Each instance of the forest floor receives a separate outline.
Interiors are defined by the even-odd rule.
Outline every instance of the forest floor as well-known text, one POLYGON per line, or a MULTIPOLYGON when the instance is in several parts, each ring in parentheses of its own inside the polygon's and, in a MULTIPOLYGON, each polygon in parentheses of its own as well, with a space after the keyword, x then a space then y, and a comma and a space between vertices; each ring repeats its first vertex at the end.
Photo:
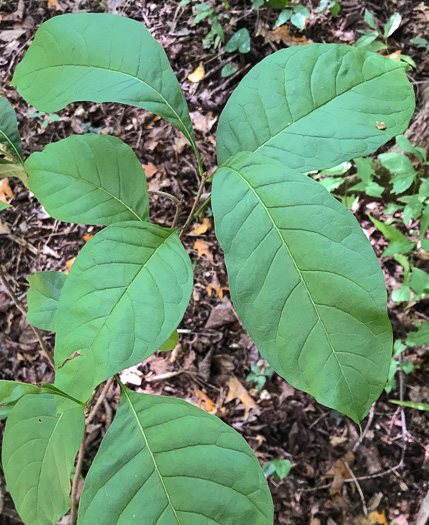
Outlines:
MULTIPOLYGON (((311 396, 293 389, 275 373, 268 377, 262 391, 255 390, 255 383, 246 381, 251 365, 264 366, 261 356, 235 314, 230 298, 223 254, 215 238, 210 205, 183 239, 195 269, 195 285, 191 301, 180 327, 180 341, 172 353, 159 353, 121 374, 123 382, 138 391, 181 397, 217 415, 243 435, 262 464, 274 459, 289 459, 293 465, 290 474, 282 480, 268 479, 275 506, 275 525, 368 525, 373 523, 403 525, 414 524, 429 486, 429 424, 427 413, 409 409, 403 410, 387 401, 391 398, 429 402, 429 362, 427 348, 408 348, 402 357, 416 365, 412 373, 397 375, 397 389, 381 396, 362 425, 364 431, 361 439, 358 427, 346 417, 318 404, 311 396)), ((197 169, 190 147, 170 124, 138 108, 108 104, 76 103, 59 112, 59 119, 43 124, 48 115, 28 116, 34 112, 9 85, 15 67, 21 59, 39 25, 53 16, 70 12, 115 12, 143 22, 163 46, 187 98, 204 165, 211 173, 216 165, 215 134, 218 117, 231 93, 251 67, 275 50, 294 45, 318 42, 353 44, 358 37, 357 29, 366 29, 363 9, 368 8, 383 25, 394 11, 402 15, 401 26, 389 40, 389 52, 400 50, 414 59, 418 67, 408 74, 415 87, 418 109, 423 103, 423 89, 429 86, 429 53, 410 44, 410 39, 427 35, 429 24, 429 4, 418 0, 341 0, 341 13, 334 19, 328 10, 317 14, 318 0, 301 0, 312 13, 303 32, 291 25, 273 35, 272 28, 280 11, 267 7, 254 11, 250 0, 230 0, 228 10, 222 2, 208 1, 218 14, 227 13, 230 19, 222 21, 227 39, 239 28, 246 27, 251 35, 251 51, 245 55, 218 53, 203 48, 203 40, 209 29, 208 20, 194 25, 191 4, 179 8, 179 1, 93 0, 0 0, 0 94, 10 101, 16 110, 25 156, 74 133, 110 133, 130 144, 145 167, 150 190, 166 191, 184 200, 181 223, 185 220, 198 187, 197 169), (240 68, 226 79, 220 76, 226 57, 240 68), (202 63, 205 72, 199 82, 191 82, 187 77, 202 63)), ((27 276, 39 270, 67 270, 86 241, 98 228, 54 221, 16 178, 10 182, 14 207, 2 212, 0 227, 0 263, 17 297, 24 303, 28 287, 27 276)), ((0 378, 37 383, 53 380, 53 373, 38 352, 38 343, 24 316, 16 308, 5 288, 0 284, 0 378)), ((387 242, 368 219, 368 213, 382 219, 386 202, 366 196, 354 211, 382 264, 389 293, 401 279, 402 268, 391 258, 380 258, 387 242)), ((118 405, 118 389, 112 385, 90 430, 84 470, 85 475, 118 405)), ((389 313, 396 339, 404 340, 416 320, 425 321, 429 318, 428 298, 402 308, 389 301, 389 313)), ((161 197, 151 197, 151 221, 170 227, 175 214, 174 205, 161 197)), ((20 523, 0 475, 0 524, 20 523)), ((54 347, 54 333, 44 333, 48 345, 54 347)), ((422 260, 419 267, 428 272, 428 261, 422 260)))

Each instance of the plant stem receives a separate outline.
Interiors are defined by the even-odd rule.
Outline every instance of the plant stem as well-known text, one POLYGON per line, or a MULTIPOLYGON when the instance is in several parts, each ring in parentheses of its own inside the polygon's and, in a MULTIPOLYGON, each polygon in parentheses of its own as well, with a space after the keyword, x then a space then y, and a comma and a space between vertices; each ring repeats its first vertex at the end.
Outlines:
POLYGON ((113 381, 113 377, 110 377, 107 381, 98 398, 93 408, 89 414, 85 422, 85 432, 78 453, 75 473, 72 484, 71 495, 70 525, 76 525, 77 521, 78 499, 77 493, 80 475, 82 470, 86 446, 86 429, 94 418, 99 408, 103 402, 113 381))
POLYGON ((174 203, 176 207, 176 211, 172 226, 173 229, 176 225, 182 208, 182 201, 175 197, 175 196, 168 193, 162 191, 152 190, 148 190, 148 194, 164 197, 170 200, 174 203))
MULTIPOLYGON (((40 330, 29 323, 40 345, 40 352, 45 358, 49 363, 55 372, 55 367, 54 358, 52 353, 46 344, 43 338, 42 334, 40 330)), ((0 279, 9 295, 12 299, 14 303, 17 308, 23 315, 26 319, 27 314, 26 310, 20 301, 19 301, 11 287, 5 275, 0 268, 0 279)))
POLYGON ((206 172, 202 174, 200 185, 191 210, 182 229, 182 230, 179 235, 179 238, 182 239, 185 232, 189 225, 193 219, 194 214, 196 210, 202 194, 204 187, 206 180, 207 182, 208 176, 207 172, 206 172))
POLYGON ((211 193, 201 206, 194 214, 193 217, 196 218, 200 215, 201 212, 204 208, 211 200, 211 193))

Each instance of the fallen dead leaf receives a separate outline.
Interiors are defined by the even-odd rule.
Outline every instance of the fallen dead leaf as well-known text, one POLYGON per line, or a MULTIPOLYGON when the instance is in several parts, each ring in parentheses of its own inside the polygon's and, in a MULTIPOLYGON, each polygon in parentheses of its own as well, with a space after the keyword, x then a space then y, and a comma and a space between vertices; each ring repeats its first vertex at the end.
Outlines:
POLYGON ((149 162, 148 164, 142 164, 142 166, 145 172, 146 177, 149 178, 153 177, 154 175, 158 170, 158 169, 153 163, 149 162))
POLYGON ((223 286, 223 287, 218 284, 214 283, 210 283, 206 288, 206 290, 209 296, 211 296, 212 292, 213 289, 221 301, 222 300, 224 291, 228 291, 231 289, 227 286, 223 286))
POLYGON ((385 510, 381 510, 383 511, 380 514, 378 511, 374 511, 369 514, 367 518, 363 518, 361 522, 361 525, 388 525, 388 520, 387 522, 385 510))
POLYGON ((10 234, 11 232, 9 226, 7 224, 0 222, 0 235, 5 234, 10 234))
POLYGON ((207 242, 199 240, 196 240, 194 244, 194 249, 197 250, 197 255, 200 259, 203 255, 206 256, 209 261, 213 261, 213 255, 210 251, 210 248, 207 242))
POLYGON ((3 178, 5 179, 0 179, 0 202, 7 204, 9 203, 8 198, 12 199, 14 195, 9 185, 8 178, 3 178))
POLYGON ((285 43, 285 44, 289 43, 292 39, 288 29, 286 25, 282 25, 282 26, 277 27, 272 33, 275 42, 279 44, 281 42, 285 43))
POLYGON ((196 392, 198 400, 197 401, 197 406, 198 406, 204 410, 209 413, 214 413, 216 409, 216 405, 204 392, 197 388, 196 392))
POLYGON ((209 228, 211 228, 211 223, 210 219, 206 218, 204 218, 202 224, 196 223, 194 223, 194 230, 191 232, 197 236, 206 233, 209 228))
POLYGON ((63 11, 63 9, 61 5, 60 5, 58 0, 48 0, 48 8, 52 7, 56 7, 54 8, 59 11, 63 11))
POLYGON ((69 272, 70 271, 73 264, 76 258, 77 257, 74 257, 70 259, 66 262, 66 270, 64 272, 67 276, 69 272))
POLYGON ((86 234, 82 237, 85 242, 88 242, 93 236, 93 234, 90 234, 88 233, 86 234))
POLYGON ((211 130, 213 126, 217 120, 217 116, 213 116, 213 112, 202 113, 198 111, 190 112, 191 119, 195 129, 202 132, 206 136, 211 130))
POLYGON ((386 58, 391 59, 397 61, 401 61, 400 57, 401 53, 401 51, 399 50, 396 51, 386 56, 386 58))
POLYGON ((235 399, 240 400, 244 407, 244 419, 247 420, 250 410, 257 410, 258 406, 257 405, 243 385, 239 381, 236 376, 232 376, 228 382, 228 387, 229 389, 228 394, 225 400, 225 404, 235 399))
POLYGON ((205 71, 204 67, 203 62, 200 62, 199 66, 191 73, 187 77, 190 82, 195 83, 199 82, 205 78, 205 71))
POLYGON ((347 452, 344 458, 338 460, 328 471, 322 478, 333 478, 329 493, 331 497, 337 495, 335 494, 340 494, 344 481, 350 477, 350 473, 345 463, 353 462, 354 456, 351 452, 347 452))

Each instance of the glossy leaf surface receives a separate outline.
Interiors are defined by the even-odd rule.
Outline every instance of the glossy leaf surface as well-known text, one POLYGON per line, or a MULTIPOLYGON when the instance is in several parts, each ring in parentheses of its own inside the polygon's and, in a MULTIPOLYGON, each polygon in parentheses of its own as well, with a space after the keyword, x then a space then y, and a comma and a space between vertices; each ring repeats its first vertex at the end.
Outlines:
POLYGON ((216 417, 182 400, 162 396, 144 395, 122 388, 121 401, 117 414, 102 443, 86 479, 79 510, 79 525, 120 525, 141 524, 143 515, 145 525, 234 525, 248 523, 254 525, 273 525, 273 508, 268 486, 261 468, 251 449, 239 434, 216 417))
POLYGON ((212 200, 217 236, 224 251, 232 299, 239 316, 263 356, 277 372, 295 387, 310 393, 320 402, 348 415, 357 422, 362 419, 381 392, 387 379, 392 347, 391 327, 387 316, 386 295, 383 275, 372 248, 353 215, 318 183, 304 175, 290 170, 277 161, 254 155, 239 154, 214 174, 212 200))
POLYGON ((258 151, 266 156, 280 160, 289 167, 303 172, 331 167, 352 158, 366 156, 406 128, 414 110, 414 95, 412 86, 407 79, 404 65, 376 54, 347 46, 331 44, 314 44, 293 47, 279 51, 261 61, 241 82, 228 101, 221 115, 217 135, 217 148, 219 165, 239 151, 258 151), (379 130, 376 122, 384 123, 387 129, 379 130))
POLYGON ((123 222, 109 226, 97 234, 85 245, 73 264, 60 298, 57 316, 57 336, 55 350, 55 359, 57 370, 55 385, 77 399, 86 401, 96 385, 121 370, 138 363, 152 354, 169 338, 181 320, 190 299, 193 280, 190 260, 175 231, 147 223, 137 222, 123 222))
POLYGON ((18 160, 22 161, 22 151, 21 140, 17 125, 16 115, 10 103, 4 98, 0 97, 0 143, 3 143, 8 149, 18 160))
POLYGON ((64 273, 55 271, 44 271, 33 274, 27 278, 30 286, 27 296, 27 303, 28 307, 27 318, 30 324, 44 330, 55 331, 55 319, 58 303, 63 286, 67 276, 64 273))
POLYGON ((16 401, 26 394, 39 394, 41 390, 38 386, 21 382, 4 380, 0 380, 0 405, 1 405, 16 401))
POLYGON ((21 398, 14 407, 7 420, 3 442, 2 459, 7 485, 20 516, 26 525, 50 525, 57 522, 69 509, 70 476, 73 465, 84 431, 84 408, 69 400, 49 394, 29 395, 21 398))
POLYGON ((43 112, 56 112, 72 102, 86 100, 97 102, 118 102, 140 107, 161 116, 179 128, 189 140, 196 150, 195 140, 185 98, 162 47, 141 23, 118 15, 81 13, 57 16, 42 24, 24 58, 17 68, 12 83, 27 102, 43 112))
POLYGON ((41 153, 33 153, 25 163, 25 168, 29 176, 30 188, 49 214, 57 220, 81 224, 106 225, 121 221, 137 220, 144 221, 149 219, 149 209, 146 177, 143 169, 132 149, 116 137, 91 134, 86 134, 81 136, 75 135, 45 147, 41 153))

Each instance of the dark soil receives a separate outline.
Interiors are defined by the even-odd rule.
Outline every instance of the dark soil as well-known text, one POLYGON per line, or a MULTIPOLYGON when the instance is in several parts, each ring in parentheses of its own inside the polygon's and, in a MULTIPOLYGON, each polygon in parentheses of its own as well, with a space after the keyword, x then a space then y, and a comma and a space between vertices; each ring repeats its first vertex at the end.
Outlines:
MULTIPOLYGON (((227 288, 221 300, 215 290, 228 285, 222 254, 215 237, 209 205, 200 217, 209 220, 207 232, 197 235, 191 231, 183 240, 195 265, 195 285, 192 299, 181 325, 181 342, 171 354, 160 353, 121 375, 124 382, 140 391, 172 395, 192 401, 218 415, 245 437, 262 463, 276 458, 289 459, 294 467, 284 481, 269 479, 275 505, 275 525, 332 525, 378 523, 413 524, 428 488, 429 422, 426 413, 406 408, 404 425, 400 409, 387 400, 400 397, 398 389, 381 397, 362 426, 364 431, 361 443, 358 428, 347 418, 318 404, 312 397, 293 389, 275 373, 259 393, 245 380, 251 365, 260 362, 260 355, 233 312, 227 288), (224 402, 231 376, 236 375, 258 406, 248 412, 240 401, 224 402), (204 243, 205 255, 198 254, 196 240, 204 243), (364 521, 365 507, 371 515, 364 521), (356 476, 357 482, 343 481, 356 476)), ((389 52, 399 50, 415 59, 418 68, 409 74, 415 86, 418 106, 423 101, 423 91, 429 84, 429 54, 410 43, 410 39, 426 35, 429 24, 429 4, 415 0, 341 0, 341 14, 334 20, 327 11, 317 15, 318 1, 301 0, 313 12, 304 32, 290 26, 286 40, 275 40, 270 33, 279 11, 267 7, 253 12, 250 1, 230 0, 230 22, 223 22, 227 40, 237 28, 246 27, 251 35, 252 51, 243 57, 232 55, 232 60, 241 70, 225 80, 219 73, 228 55, 212 53, 201 46, 209 23, 193 24, 190 5, 179 9, 177 1, 152 2, 103 0, 107 9, 143 22, 164 47, 187 98, 205 168, 212 172, 216 164, 215 133, 217 120, 225 102, 244 74, 254 65, 274 50, 303 41, 354 44, 358 29, 365 29, 363 9, 367 8, 384 24, 393 12, 402 13, 402 26, 389 40, 389 52), (186 78, 203 61, 206 78, 195 85, 186 78)), ((0 3, 0 95, 8 98, 17 112, 25 156, 67 136, 85 131, 113 133, 132 147, 146 168, 150 189, 170 192, 185 203, 179 222, 183 225, 198 187, 197 168, 190 148, 182 143, 180 133, 169 124, 140 109, 110 104, 74 103, 59 113, 61 119, 42 128, 43 118, 27 118, 33 111, 9 84, 16 65, 22 58, 39 24, 62 12, 48 5, 48 0, 12 0, 0 3), (6 43, 1 37, 3 30, 23 30, 17 37, 6 43)), ((0 233, 0 262, 17 297, 24 303, 28 285, 25 277, 39 270, 65 270, 85 243, 84 236, 98 231, 87 226, 61 223, 52 219, 16 178, 11 180, 14 207, 2 212, 0 226, 6 225, 10 233, 0 233)), ((0 378, 37 383, 53 380, 53 373, 38 352, 38 343, 30 327, 0 283, 0 378)), ((427 402, 429 362, 427 348, 408 349, 403 357, 419 366, 411 373, 402 377, 404 399, 427 402)), ((90 430, 85 475, 118 405, 118 390, 112 387, 90 430)), ((406 311, 389 302, 389 313, 396 337, 403 340, 416 320, 427 321, 429 314, 427 299, 411 305, 406 311)), ((366 213, 382 217, 385 201, 363 198, 355 213, 380 257, 387 243, 369 221, 366 213)), ((175 211, 173 204, 161 197, 151 197, 151 221, 164 226, 171 226, 175 211)), ((1 478, 0 487, 0 524, 20 523, 1 478)), ((77 11, 104 12, 103 4, 92 0, 58 0, 64 13, 77 11)), ((381 260, 389 292, 401 278, 402 268, 391 258, 381 260)), ((428 272, 428 260, 417 260, 416 265, 428 272)), ((48 345, 53 348, 54 334, 44 333, 48 345)), ((219 13, 226 11, 220 2, 210 2, 219 13)))

